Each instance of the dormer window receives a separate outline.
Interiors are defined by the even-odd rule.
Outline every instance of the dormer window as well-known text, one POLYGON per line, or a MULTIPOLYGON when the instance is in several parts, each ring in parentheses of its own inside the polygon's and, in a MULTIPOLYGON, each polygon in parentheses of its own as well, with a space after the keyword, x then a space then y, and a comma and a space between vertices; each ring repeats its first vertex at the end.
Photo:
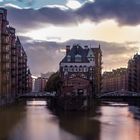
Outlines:
POLYGON ((75 54, 75 62, 81 62, 81 57, 82 59, 81 55, 77 54, 76 56, 75 54))
POLYGON ((88 58, 94 58, 95 56, 93 50, 90 48, 87 55, 88 58))
POLYGON ((70 62, 71 60, 71 56, 69 54, 67 57, 67 61, 70 62))

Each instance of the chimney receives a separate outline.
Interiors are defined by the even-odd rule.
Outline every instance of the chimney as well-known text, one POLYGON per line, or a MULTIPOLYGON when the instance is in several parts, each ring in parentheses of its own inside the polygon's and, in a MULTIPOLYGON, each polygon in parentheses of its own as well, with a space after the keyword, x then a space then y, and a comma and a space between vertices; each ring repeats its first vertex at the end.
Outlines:
POLYGON ((88 46, 86 45, 85 44, 84 49, 88 49, 88 46))
POLYGON ((68 44, 66 47, 66 54, 67 56, 70 51, 70 46, 68 44))
POLYGON ((99 45, 99 50, 101 47, 99 43, 99 45))

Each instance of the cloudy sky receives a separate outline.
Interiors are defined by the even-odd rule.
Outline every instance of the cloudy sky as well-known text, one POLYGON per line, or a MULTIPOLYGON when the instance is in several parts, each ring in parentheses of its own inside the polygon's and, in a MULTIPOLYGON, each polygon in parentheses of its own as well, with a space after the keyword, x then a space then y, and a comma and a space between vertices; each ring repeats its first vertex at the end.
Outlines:
POLYGON ((11 25, 15 27, 22 43, 27 53, 30 67, 33 75, 38 75, 42 72, 43 73, 49 71, 56 71, 59 65, 59 61, 62 59, 65 54, 64 49, 66 44, 78 43, 82 45, 88 45, 94 47, 98 47, 99 42, 102 48, 103 54, 103 66, 104 70, 110 70, 113 68, 127 66, 127 62, 133 55, 135 53, 140 51, 139 47, 140 45, 140 1, 138 0, 0 0, 0 6, 4 7, 8 9, 8 19, 11 25))

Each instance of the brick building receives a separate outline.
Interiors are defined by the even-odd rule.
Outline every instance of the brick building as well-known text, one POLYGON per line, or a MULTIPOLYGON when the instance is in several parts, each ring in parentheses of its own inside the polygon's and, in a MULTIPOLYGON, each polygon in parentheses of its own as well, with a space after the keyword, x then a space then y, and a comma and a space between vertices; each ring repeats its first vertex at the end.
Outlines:
POLYGON ((33 86, 33 80, 32 75, 29 68, 28 67, 27 74, 27 92, 32 92, 33 86))
POLYGON ((62 60, 59 65, 60 67, 60 75, 62 79, 63 83, 62 88, 61 90, 62 94, 73 94, 75 95, 80 94, 91 95, 93 96, 100 93, 101 87, 101 61, 102 55, 101 51, 100 46, 97 48, 90 48, 87 46, 84 47, 84 48, 77 44, 78 45, 73 45, 72 47, 68 46, 66 46, 66 54, 64 58, 62 60))
POLYGON ((129 91, 140 92, 140 55, 139 54, 135 54, 133 58, 128 61, 128 89, 129 91))
POLYGON ((39 77, 36 79, 35 80, 34 87, 34 91, 37 92, 44 92, 46 87, 47 81, 48 79, 47 78, 39 77))
POLYGON ((19 39, 15 34, 15 30, 14 28, 9 26, 9 22, 7 20, 7 10, 3 8, 0 8, 0 104, 2 104, 6 102, 10 102, 14 99, 17 94, 21 94, 27 92, 27 57, 22 45, 21 44, 19 39))
POLYGON ((128 88, 128 73, 127 68, 118 68, 120 69, 113 70, 109 72, 104 72, 102 76, 102 91, 103 93, 122 90, 127 90, 128 88))

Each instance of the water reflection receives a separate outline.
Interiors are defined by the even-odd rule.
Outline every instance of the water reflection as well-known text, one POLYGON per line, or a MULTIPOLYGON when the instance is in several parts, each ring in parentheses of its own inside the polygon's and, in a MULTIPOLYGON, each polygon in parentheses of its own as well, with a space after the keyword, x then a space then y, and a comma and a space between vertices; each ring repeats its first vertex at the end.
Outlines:
POLYGON ((101 106, 101 109, 102 115, 98 118, 101 123, 101 139, 104 140, 132 140, 132 139, 136 140, 140 140, 140 121, 134 119, 133 117, 133 113, 131 112, 129 112, 129 106, 125 106, 127 105, 125 103, 123 107, 122 104, 120 108, 120 103, 116 104, 117 103, 112 103, 109 105, 105 106, 101 106))
POLYGON ((73 139, 74 140, 78 138, 68 133, 63 130, 60 129, 58 124, 59 122, 59 121, 56 116, 51 113, 47 108, 45 104, 43 107, 44 100, 42 103, 37 101, 29 101, 27 102, 26 111, 26 115, 23 121, 18 124, 12 132, 10 136, 10 140, 47 140, 69 140, 73 139), (29 107, 28 105, 29 103, 29 107), (31 105, 33 106, 30 106, 31 105))
POLYGON ((120 103, 105 102, 101 104, 94 104, 93 109, 88 112, 70 112, 50 111, 46 105, 46 101, 40 101, 32 100, 34 101, 29 101, 25 104, 18 104, 11 106, 13 107, 8 107, 0 108, 0 140, 133 140, 140 140, 140 119, 135 117, 139 115, 140 111, 140 107, 132 105, 130 107, 128 104, 120 103))
POLYGON ((61 128, 76 136, 79 136, 81 140, 100 140, 100 122, 100 121, 93 118, 96 116, 102 115, 101 114, 99 108, 96 106, 94 109, 88 112, 57 112, 57 115, 59 119, 59 124, 61 128))
POLYGON ((38 100, 35 100, 31 101, 27 101, 26 105, 27 103, 27 106, 31 105, 32 106, 43 106, 47 105, 47 101, 42 100, 44 101, 38 100))
POLYGON ((132 112, 134 118, 139 119, 140 119, 140 106, 129 106, 129 111, 132 112))
POLYGON ((4 107, 0 107, 0 140, 7 140, 9 135, 9 134, 12 130, 23 117, 24 119, 24 113, 25 111, 23 106, 21 105, 17 106, 17 103, 16 105, 4 107))

